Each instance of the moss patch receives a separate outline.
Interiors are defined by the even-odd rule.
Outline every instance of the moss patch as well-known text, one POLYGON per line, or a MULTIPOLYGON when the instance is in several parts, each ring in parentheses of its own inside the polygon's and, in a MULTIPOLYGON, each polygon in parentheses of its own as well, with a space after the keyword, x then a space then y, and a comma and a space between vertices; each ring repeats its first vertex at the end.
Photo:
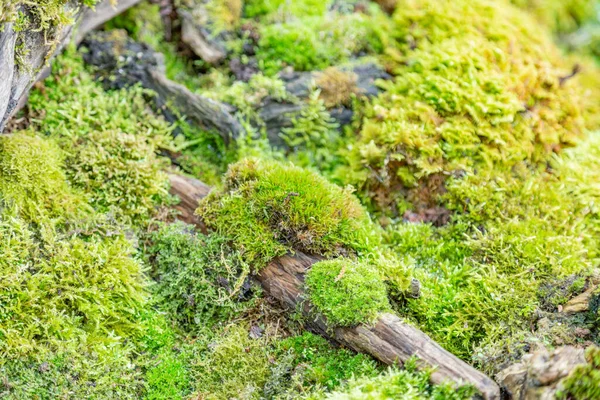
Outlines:
POLYGON ((289 164, 257 159, 245 159, 231 166, 228 171, 222 189, 213 191, 208 197, 202 200, 197 211, 209 229, 231 240, 240 250, 244 259, 256 268, 260 268, 273 258, 295 249, 327 255, 354 253, 367 253, 377 246, 379 239, 367 214, 350 191, 330 183, 315 173, 289 164))
POLYGON ((384 210, 402 212, 401 200, 405 195, 417 207, 434 207, 446 176, 454 173, 498 165, 512 166, 524 160, 543 161, 563 147, 571 146, 581 137, 584 127, 581 102, 581 91, 575 79, 561 81, 561 77, 568 75, 571 67, 562 63, 560 54, 551 41, 535 29, 535 23, 513 7, 502 2, 470 1, 407 1, 393 13, 395 45, 387 49, 396 79, 382 84, 385 90, 366 110, 359 141, 352 159, 357 185, 362 186, 365 194, 384 210))
POLYGON ((592 399, 600 396, 600 349, 594 346, 587 348, 585 353, 587 364, 575 368, 568 377, 561 381, 562 388, 557 397, 561 399, 592 399))
POLYGON ((362 323, 368 323, 374 321, 378 314, 389 309, 385 286, 377 270, 372 266, 365 263, 355 262, 348 259, 337 259, 328 261, 322 261, 313 265, 307 274, 305 283, 310 301, 314 304, 318 312, 325 316, 330 325, 339 326, 350 326, 362 323))

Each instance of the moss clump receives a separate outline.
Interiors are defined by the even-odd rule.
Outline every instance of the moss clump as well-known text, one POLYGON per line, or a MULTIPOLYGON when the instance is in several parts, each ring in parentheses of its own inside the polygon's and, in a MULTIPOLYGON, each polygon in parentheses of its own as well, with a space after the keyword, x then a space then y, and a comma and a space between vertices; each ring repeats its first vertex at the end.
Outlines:
POLYGON ((4 377, 1 390, 7 398, 58 397, 64 396, 136 398, 141 387, 139 371, 132 367, 133 347, 127 340, 141 333, 137 318, 146 301, 145 283, 140 262, 133 257, 134 249, 119 228, 110 224, 100 215, 94 214, 82 193, 73 190, 67 182, 61 151, 52 141, 26 132, 17 132, 0 140, 2 165, 0 179, 3 206, 0 215, 0 338, 0 368, 4 377))
POLYGON ((540 23, 548 28, 554 33, 558 34, 572 32, 589 21, 596 19, 598 3, 594 0, 552 0, 541 2, 537 0, 510 0, 513 4, 530 12, 540 23))
POLYGON ((387 21, 375 7, 369 11, 372 14, 358 13, 347 14, 337 13, 321 17, 307 17, 283 23, 264 25, 260 27, 260 38, 256 52, 261 69, 268 75, 273 75, 285 66, 290 66, 299 71, 319 70, 346 61, 351 57, 360 53, 377 54, 382 52, 387 40, 384 27, 387 21))
POLYGON ((266 385, 265 390, 265 396, 272 398, 286 390, 293 390, 293 386, 302 388, 301 392, 309 392, 321 388, 327 390, 331 390, 343 384, 353 377, 375 377, 380 371, 380 366, 371 358, 363 354, 356 354, 346 349, 332 347, 326 340, 319 336, 307 332, 300 335, 283 339, 275 343, 275 353, 277 357, 277 365, 272 368, 272 375, 266 385), (282 368, 285 372, 281 373, 282 368))
POLYGON ((591 345, 586 351, 585 355, 587 364, 576 367, 567 378, 563 379, 560 384, 562 386, 557 397, 560 399, 592 399, 600 397, 600 348, 591 345))
POLYGON ((157 281, 155 288, 156 300, 172 319, 178 321, 182 326, 190 328, 196 325, 208 326, 217 321, 229 319, 252 304, 252 292, 248 277, 250 268, 242 259, 240 253, 230 248, 224 238, 214 235, 207 236, 197 235, 192 227, 179 223, 163 226, 150 235, 150 246, 146 252, 154 267, 152 273, 157 281))
POLYGON ((166 160, 158 157, 156 153, 157 147, 152 138, 140 133, 125 133, 117 131, 96 131, 79 139, 72 153, 68 158, 69 166, 68 176, 73 185, 90 194, 90 202, 99 212, 112 214, 118 220, 131 225, 143 225, 155 211, 155 205, 165 203, 168 196, 168 179, 163 170, 167 165, 166 160))
MULTIPOLYGON (((396 253, 412 257, 413 274, 421 283, 421 298, 408 300, 399 309, 411 316, 440 343, 450 351, 466 359, 473 357, 488 371, 495 366, 482 354, 506 338, 516 342, 535 324, 538 310, 548 309, 548 287, 574 276, 581 278, 589 276, 598 252, 598 211, 596 205, 600 196, 596 189, 598 165, 598 136, 592 134, 581 146, 565 151, 562 158, 554 157, 549 172, 515 168, 510 171, 487 172, 453 179, 448 184, 447 204, 455 214, 448 227, 436 228, 423 224, 400 224, 389 228, 386 237, 396 253)), ((546 341, 560 340, 560 332, 544 334, 546 341)), ((561 301, 565 301, 582 289, 566 290, 561 301)), ((585 328, 588 322, 581 320, 568 322, 585 328)), ((505 343, 506 347, 517 348, 519 343, 505 343)), ((539 331, 544 330, 540 322, 539 331)))
POLYGON ((202 200, 197 211, 208 228, 232 241, 240 251, 244 259, 255 268, 260 268, 273 258, 294 249, 326 255, 354 253, 367 253, 377 246, 379 239, 367 214, 350 191, 330 183, 315 173, 289 164, 251 158, 240 161, 229 168, 222 189, 213 191, 208 197, 202 200))
POLYGON ((356 86, 358 77, 354 72, 348 71, 344 71, 334 67, 330 67, 316 75, 315 83, 320 90, 320 96, 327 108, 344 105, 349 105, 353 94, 358 94, 358 90, 356 86))
POLYGON ((64 223, 66 215, 74 219, 78 213, 81 218, 86 214, 86 206, 81 197, 68 186, 63 168, 64 154, 54 142, 42 139, 31 132, 25 132, 0 138, 0 199, 5 207, 11 207, 27 221, 39 223, 51 219, 61 219, 64 223))
POLYGON ((195 396, 208 399, 228 399, 233 398, 260 399, 261 391, 269 375, 269 358, 264 339, 251 339, 243 326, 232 326, 214 345, 204 359, 198 360, 195 377, 197 390, 195 396))
POLYGON ((244 15, 249 18, 261 17, 261 20, 270 20, 283 21, 289 19, 299 18, 311 16, 323 16, 328 9, 329 1, 313 0, 302 0, 291 2, 283 0, 246 0, 244 3, 244 15))
POLYGON ((374 378, 364 378, 352 379, 345 388, 337 392, 317 394, 308 398, 313 399, 350 400, 354 399, 359 400, 367 399, 372 400, 381 400, 393 398, 412 399, 432 399, 465 400, 472 398, 476 392, 474 388, 467 386, 455 388, 450 384, 434 385, 430 383, 430 377, 431 371, 419 372, 416 367, 416 360, 406 362, 404 370, 391 370, 374 378))
POLYGON ((386 288, 377 269, 367 263, 355 262, 346 258, 319 262, 312 266, 306 277, 307 292, 310 300, 315 306, 318 312, 325 316, 329 324, 335 326, 350 326, 362 323, 373 322, 379 313, 389 309, 386 288))
POLYGON ((389 48, 390 62, 397 79, 383 84, 385 91, 366 109, 359 141, 355 149, 352 161, 356 182, 380 208, 393 211, 404 194, 417 206, 432 207, 446 177, 456 172, 499 165, 512 166, 524 160, 546 160, 553 153, 573 144, 581 137, 584 126, 581 111, 579 89, 576 80, 561 81, 571 70, 562 66, 557 48, 535 29, 535 23, 511 6, 503 2, 471 1, 403 1, 393 15, 395 45, 389 48))
POLYGON ((53 65, 53 76, 44 81, 44 89, 32 92, 30 100, 32 128, 54 138, 66 155, 67 177, 73 185, 87 193, 90 203, 101 213, 110 212, 117 221, 134 226, 143 226, 154 211, 155 207, 167 201, 168 178, 162 171, 166 163, 157 154, 160 148, 171 146, 170 133, 173 128, 167 122, 153 114, 144 98, 146 92, 139 88, 109 92, 105 92, 90 73, 84 69, 81 57, 71 50, 53 65))

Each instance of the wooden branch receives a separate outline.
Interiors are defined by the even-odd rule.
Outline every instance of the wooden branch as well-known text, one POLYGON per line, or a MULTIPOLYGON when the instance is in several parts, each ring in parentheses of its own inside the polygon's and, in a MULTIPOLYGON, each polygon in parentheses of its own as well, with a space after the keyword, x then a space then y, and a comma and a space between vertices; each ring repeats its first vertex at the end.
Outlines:
POLYGON ((180 199, 180 203, 174 207, 180 213, 178 219, 190 224, 193 224, 200 227, 204 230, 199 217, 195 215, 195 211, 198 206, 198 200, 206 196, 207 196, 211 189, 210 187, 196 179, 173 173, 169 173, 170 189, 170 193, 173 195, 177 195, 180 199))
MULTIPOLYGON (((34 83, 48 75, 47 62, 63 48, 72 38, 74 29, 73 25, 64 26, 56 35, 57 46, 47 44, 43 32, 39 31, 15 32, 13 23, 3 24, 3 30, 0 34, 0 134, 8 121, 26 101, 28 93, 34 83), (15 53, 16 45, 23 45, 26 50, 21 60, 17 60, 15 53)), ((86 33, 142 0, 120 0, 117 6, 113 7, 108 0, 102 0, 94 10, 84 7, 78 8, 77 2, 69 1, 64 7, 70 9, 77 10, 74 18, 77 28, 76 41, 80 40, 86 33)), ((20 11, 28 15, 25 7, 21 6, 20 11)))
POLYGON ((214 37, 214 35, 206 29, 206 27, 201 26, 194 22, 193 16, 187 10, 179 9, 178 12, 181 22, 182 29, 181 33, 182 35, 181 40, 190 47, 190 48, 198 57, 210 64, 216 64, 224 60, 227 55, 224 44, 214 37))
MULTIPOLYGON (((278 300, 293 310, 300 309, 307 318, 307 327, 313 331, 357 351, 370 354, 377 359, 389 365, 397 363, 401 364, 411 357, 416 356, 420 368, 435 367, 430 379, 433 383, 452 382, 459 384, 469 384, 477 388, 484 398, 490 400, 500 399, 500 389, 494 381, 444 349, 419 329, 404 322, 398 316, 388 313, 382 314, 373 325, 360 325, 353 327, 329 327, 325 318, 317 313, 304 293, 304 278, 311 266, 323 258, 317 256, 296 252, 275 259, 256 276, 266 293, 278 300)), ((186 209, 186 215, 193 214, 200 199, 207 195, 207 186, 199 182, 193 184, 194 178, 184 178, 185 184, 180 183, 181 178, 171 174, 172 192, 186 199, 179 205, 186 209)))
POLYGON ((84 54, 84 59, 87 63, 96 67, 99 76, 104 77, 104 85, 111 89, 118 89, 139 84, 157 93, 153 100, 157 106, 169 120, 173 120, 175 114, 180 113, 184 115, 193 123, 205 129, 215 131, 228 143, 242 135, 243 129, 240 123, 234 116, 234 108, 227 104, 210 99, 192 92, 184 86, 168 79, 164 73, 162 55, 153 51, 149 46, 136 42, 125 36, 120 37, 104 32, 98 32, 85 38, 82 45, 88 48, 88 52, 84 54))

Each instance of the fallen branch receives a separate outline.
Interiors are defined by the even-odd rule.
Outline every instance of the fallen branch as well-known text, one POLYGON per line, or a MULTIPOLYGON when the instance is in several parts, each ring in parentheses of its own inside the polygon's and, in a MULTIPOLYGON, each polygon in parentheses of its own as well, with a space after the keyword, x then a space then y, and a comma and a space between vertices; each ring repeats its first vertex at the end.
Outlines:
MULTIPOLYGON (((459 384, 469 384, 477 388, 483 397, 491 400, 500 398, 500 389, 494 381, 444 349, 420 330, 404 322, 398 316, 388 313, 382 314, 373 325, 359 325, 354 327, 340 328, 329 327, 325 319, 316 313, 304 293, 304 277, 312 265, 323 258, 297 252, 275 259, 258 274, 257 279, 261 284, 266 293, 280 301, 291 309, 300 309, 307 318, 307 327, 313 331, 359 352, 367 353, 387 364, 401 364, 413 356, 417 357, 421 368, 436 368, 431 377, 432 382, 439 383, 449 381, 459 384)), ((194 178, 185 178, 182 185, 182 178, 171 175, 171 193, 185 199, 179 206, 185 209, 182 219, 189 220, 187 216, 193 213, 197 207, 198 201, 207 194, 206 186, 199 182, 193 184, 194 178), (204 188, 198 191, 188 189, 189 185, 204 188)))
MULTIPOLYGON (((43 31, 31 30, 24 32, 16 32, 12 23, 5 23, 0 34, 0 134, 3 130, 9 119, 24 105, 29 91, 35 82, 46 77, 49 71, 47 63, 53 56, 59 53, 66 44, 70 42, 76 26, 75 42, 79 42, 86 33, 142 0, 120 0, 116 6, 111 5, 111 0, 101 0, 94 9, 83 7, 78 9, 74 18, 76 24, 63 26, 56 35, 56 45, 50 45, 46 43, 43 31), (15 53, 17 44, 23 46, 22 56, 18 59, 15 53)), ((77 7, 73 1, 64 6, 71 8, 77 7)), ((27 15, 26 9, 22 5, 19 9, 27 15)))

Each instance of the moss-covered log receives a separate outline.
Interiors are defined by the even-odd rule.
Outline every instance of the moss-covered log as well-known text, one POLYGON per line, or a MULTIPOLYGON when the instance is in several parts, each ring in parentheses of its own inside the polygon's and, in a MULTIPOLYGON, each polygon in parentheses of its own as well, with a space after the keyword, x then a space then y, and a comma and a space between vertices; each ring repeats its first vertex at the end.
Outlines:
MULTIPOLYGON (((389 313, 382 313, 374 323, 369 325, 363 324, 351 327, 330 327, 325 318, 318 314, 305 295, 305 276, 311 266, 323 258, 298 252, 276 258, 258 273, 257 278, 267 294, 278 300, 291 309, 300 309, 307 318, 306 324, 309 329, 356 351, 369 354, 387 364, 403 363, 415 355, 419 360, 419 366, 423 368, 435 367, 430 379, 435 383, 450 381, 460 384, 473 385, 487 399, 500 399, 500 389, 493 380, 450 353, 417 328, 404 322, 398 317, 389 313)), ((181 212, 180 218, 185 221, 198 222, 190 220, 189 216, 194 214, 198 201, 207 195, 206 185, 192 178, 183 178, 174 174, 170 176, 172 194, 179 196, 182 200, 177 209, 181 212)))
MULTIPOLYGON (((0 20, 0 58, 0 132, 2 132, 7 122, 25 102, 30 89, 37 80, 45 78, 48 72, 45 67, 50 59, 74 38, 76 42, 80 41, 86 33, 139 2, 141 0, 119 0, 117 4, 112 0, 103 0, 96 4, 95 9, 80 6, 79 2, 71 0, 64 7, 68 14, 75 13, 72 18, 73 24, 53 24, 51 33, 41 27, 21 27, 22 21, 8 22, 0 20)), ((30 6, 21 5, 15 10, 21 12, 25 16, 30 16, 30 6)))

